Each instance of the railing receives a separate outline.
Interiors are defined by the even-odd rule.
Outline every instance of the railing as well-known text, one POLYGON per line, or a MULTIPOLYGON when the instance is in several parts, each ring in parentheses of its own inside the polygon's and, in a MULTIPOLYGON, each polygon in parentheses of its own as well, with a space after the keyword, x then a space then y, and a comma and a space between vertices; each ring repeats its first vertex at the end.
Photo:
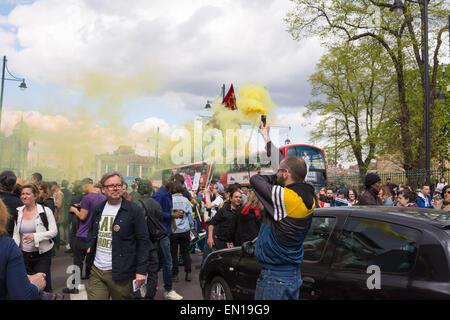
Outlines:
MULTIPOLYGON (((415 189, 421 188, 422 185, 425 184, 426 178, 426 170, 412 170, 414 171, 394 172, 386 172, 378 173, 381 179, 382 184, 386 184, 386 179, 390 178, 392 183, 397 185, 402 184, 411 186, 415 189)), ((350 188, 360 191, 365 189, 364 182, 365 175, 356 174, 344 175, 335 175, 328 173, 328 181, 329 187, 333 188, 335 191, 340 188, 344 188, 348 190, 350 188)), ((450 184, 450 169, 446 168, 444 169, 436 169, 430 171, 430 180, 432 191, 442 176, 444 177, 446 182, 450 184)))

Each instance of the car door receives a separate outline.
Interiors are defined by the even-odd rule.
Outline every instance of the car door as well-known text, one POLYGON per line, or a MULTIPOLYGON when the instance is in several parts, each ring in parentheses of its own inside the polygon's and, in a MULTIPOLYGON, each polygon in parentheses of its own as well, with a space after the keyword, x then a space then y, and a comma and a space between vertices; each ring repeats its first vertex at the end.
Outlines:
POLYGON ((304 251, 304 260, 301 266, 302 281, 303 281, 300 291, 300 299, 311 300, 321 299, 324 289, 324 281, 329 270, 334 250, 334 244, 330 239, 338 232, 345 222, 345 216, 341 215, 314 215, 310 229, 303 243, 304 251))
POLYGON ((258 263, 257 259, 254 254, 254 250, 256 245, 256 239, 250 242, 246 242, 242 245, 240 257, 239 261, 236 266, 236 284, 233 292, 233 296, 237 299, 243 299, 248 300, 254 299, 255 292, 257 279, 259 276, 261 270, 261 266, 258 263))
POLYGON ((330 270, 327 275, 322 298, 327 299, 381 299, 404 298, 408 297, 409 274, 414 266, 417 256, 420 231, 409 227, 384 221, 362 217, 349 217, 339 235, 334 239, 336 248, 330 270))
MULTIPOLYGON (((315 299, 320 297, 322 281, 325 277, 330 265, 333 249, 329 250, 328 245, 328 240, 334 231, 335 227, 339 224, 343 225, 345 219, 334 216, 314 216, 311 227, 304 241, 304 261, 301 266, 301 270, 303 282, 300 295, 300 299, 315 299)), ((236 274, 237 278, 235 292, 232 292, 237 299, 253 299, 257 282, 261 269, 256 257, 254 255, 254 248, 256 244, 256 238, 253 242, 243 244, 243 248, 238 265, 236 267, 236 274)))

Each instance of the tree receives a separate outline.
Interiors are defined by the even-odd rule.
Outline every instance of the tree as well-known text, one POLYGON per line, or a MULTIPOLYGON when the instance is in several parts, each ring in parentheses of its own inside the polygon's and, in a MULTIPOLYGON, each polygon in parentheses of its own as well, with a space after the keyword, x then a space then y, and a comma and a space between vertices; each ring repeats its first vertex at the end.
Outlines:
MULTIPOLYGON (((288 30, 294 39, 298 40, 304 37, 319 35, 324 41, 335 42, 336 38, 330 38, 330 34, 334 35, 339 39, 346 39, 349 43, 372 39, 382 48, 389 58, 386 62, 392 67, 391 73, 396 84, 397 98, 392 110, 393 114, 397 121, 399 127, 393 127, 400 136, 400 151, 402 155, 402 165, 405 170, 410 170, 414 168, 425 168, 425 88, 423 48, 424 42, 423 22, 425 13, 422 4, 405 2, 406 10, 401 18, 396 17, 390 11, 392 1, 383 0, 291 0, 295 5, 294 9, 288 13, 285 20, 288 24, 288 30), (420 80, 420 108, 419 135, 415 137, 415 132, 410 130, 417 121, 413 118, 412 113, 416 113, 416 102, 412 103, 407 96, 408 85, 407 72, 415 71, 420 80), (414 141, 420 142, 415 146, 414 141)), ((442 44, 443 33, 447 31, 446 19, 450 12, 445 1, 432 1, 429 6, 429 27, 431 59, 430 70, 430 87, 434 90, 438 81, 439 56, 442 44)), ((435 120, 436 114, 436 103, 431 89, 429 117, 431 127, 442 123, 435 120)), ((434 128, 433 133, 440 132, 440 128, 434 128)), ((432 155, 436 156, 436 150, 432 155)))
POLYGON ((311 134, 313 140, 324 139, 330 139, 325 149, 333 155, 337 151, 340 157, 346 152, 357 161, 361 176, 366 174, 370 163, 375 157, 380 136, 380 128, 386 117, 386 110, 391 102, 393 94, 392 83, 384 59, 384 51, 372 41, 362 41, 360 45, 344 43, 330 47, 329 53, 323 56, 317 66, 317 70, 309 79, 313 89, 313 96, 326 98, 311 102, 306 106, 307 110, 306 115, 310 115, 318 112, 322 119, 317 127, 311 134))

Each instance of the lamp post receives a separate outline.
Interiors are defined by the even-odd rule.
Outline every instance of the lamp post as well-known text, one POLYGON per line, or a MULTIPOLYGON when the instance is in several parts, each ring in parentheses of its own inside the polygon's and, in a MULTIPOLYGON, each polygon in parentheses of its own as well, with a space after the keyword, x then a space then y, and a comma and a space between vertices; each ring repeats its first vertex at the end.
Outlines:
MULTIPOLYGON (((213 101, 207 100, 207 102, 204 108, 208 110, 209 109, 211 109, 211 103, 213 103, 213 101)), ((223 84, 221 88, 222 92, 222 98, 224 101, 225 97, 225 84, 223 84)))
MULTIPOLYGON (((428 0, 423 0, 418 2, 410 0, 404 0, 406 1, 424 6, 424 45, 423 54, 424 64, 425 108, 425 158, 426 180, 426 184, 430 185, 430 126, 429 111, 430 103, 429 68, 428 45, 428 0)), ((395 14, 399 16, 405 12, 406 10, 402 0, 395 0, 393 4, 390 9, 395 14)))
POLYGON ((5 55, 3 59, 2 76, 1 83, 0 104, 0 127, 1 129, 1 124, 2 108, 3 104, 4 86, 4 82, 5 80, 12 81, 21 81, 19 88, 24 91, 27 87, 24 78, 18 78, 11 74, 7 67, 7 60, 5 55), (12 78, 5 78, 5 71, 9 74, 12 78))

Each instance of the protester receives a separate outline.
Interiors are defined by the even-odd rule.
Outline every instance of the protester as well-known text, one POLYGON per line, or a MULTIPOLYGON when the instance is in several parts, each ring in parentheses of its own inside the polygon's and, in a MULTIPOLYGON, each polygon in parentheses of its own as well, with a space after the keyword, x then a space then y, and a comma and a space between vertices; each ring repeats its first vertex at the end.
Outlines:
POLYGON ((57 225, 58 234, 55 240, 55 250, 59 250, 61 242, 60 228, 64 223, 64 195, 60 189, 56 181, 52 181, 51 183, 50 181, 50 190, 54 200, 55 204, 55 210, 54 214, 57 225))
POLYGON ((43 178, 42 174, 36 172, 31 175, 30 182, 32 184, 36 184, 36 185, 43 180, 43 178))
MULTIPOLYGON (((138 186, 139 182, 134 179, 131 186, 132 190, 129 195, 131 196, 131 201, 137 202, 138 201, 141 199, 141 196, 137 189, 138 189, 138 186)), ((141 179, 138 178, 140 182, 141 179)))
MULTIPOLYGON (((77 209, 75 206, 71 206, 69 210, 80 220, 80 223, 77 231, 73 249, 73 264, 79 267, 81 279, 87 279, 90 277, 86 267, 83 278, 83 266, 87 253, 88 245, 87 241, 88 233, 96 206, 107 200, 105 196, 101 194, 99 189, 94 187, 92 179, 88 178, 82 179, 82 189, 85 194, 82 199, 80 205, 80 209, 77 209)), ((78 288, 64 288, 63 293, 79 293, 78 288)))
POLYGON ((210 185, 208 189, 207 187, 205 190, 205 207, 210 210, 209 215, 210 216, 205 217, 205 221, 209 222, 208 221, 213 218, 217 211, 221 206, 224 201, 222 197, 219 192, 219 185, 215 184, 216 185, 210 185))
POLYGON ((52 254, 51 253, 54 244, 52 239, 57 235, 57 228, 53 213, 50 209, 37 203, 39 191, 35 184, 27 184, 22 187, 22 192, 21 199, 24 205, 18 208, 18 219, 14 229, 13 238, 21 250, 24 258, 27 273, 31 275, 38 273, 42 273, 46 274, 46 284, 45 291, 52 292, 51 283, 51 274, 50 276, 52 254))
POLYGON ((392 197, 391 190, 389 186, 386 185, 381 187, 379 192, 379 196, 382 201, 382 205, 385 206, 393 206, 394 204, 392 197))
POLYGON ((448 185, 447 185, 443 187, 442 196, 442 205, 440 209, 442 210, 449 211, 450 213, 450 186, 448 185))
POLYGON ((299 157, 291 156, 284 159, 282 153, 271 142, 269 134, 269 126, 261 121, 259 129, 265 140, 268 154, 271 158, 271 163, 280 163, 276 175, 266 175, 256 174, 250 178, 250 183, 265 209, 265 213, 256 243, 255 255, 262 269, 256 285, 255 300, 293 299, 298 300, 302 281, 300 271, 300 265, 303 261, 303 242, 311 224, 314 207, 314 187, 304 182, 307 170, 305 161, 299 157))
POLYGON ((70 237, 70 230, 72 222, 71 215, 69 215, 69 210, 71 205, 72 197, 72 193, 67 189, 69 184, 70 183, 66 180, 62 180, 61 185, 61 189, 60 189, 64 196, 64 201, 63 210, 64 218, 63 229, 62 238, 65 242, 69 244, 69 248, 71 244, 70 237))
POLYGON ((122 197, 127 200, 130 201, 132 200, 132 198, 130 194, 128 192, 128 186, 127 182, 124 181, 123 184, 123 193, 122 197))
POLYGON ((417 203, 415 201, 416 196, 415 195, 413 192, 408 189, 404 188, 406 189, 399 191, 398 196, 398 200, 399 206, 404 207, 418 207, 417 203))
POLYGON ((149 236, 143 210, 138 205, 123 198, 123 179, 120 173, 114 171, 105 174, 100 181, 103 193, 108 199, 95 207, 88 235, 88 246, 86 262, 86 273, 90 275, 87 290, 88 300, 133 299, 133 289, 132 280, 135 279, 137 289, 144 284, 148 267, 149 243, 149 236))
POLYGON ((179 257, 178 250, 184 262, 185 276, 185 281, 191 281, 191 260, 189 251, 190 241, 190 230, 194 229, 194 225, 192 211, 192 207, 189 200, 182 195, 185 193, 186 189, 179 181, 175 181, 172 188, 172 194, 173 210, 176 215, 174 219, 174 224, 172 228, 172 233, 170 237, 170 241, 172 260, 172 271, 173 281, 178 281, 178 261, 179 257))
POLYGON ((349 206, 349 204, 347 200, 347 192, 346 190, 341 188, 341 189, 338 190, 336 194, 336 198, 334 200, 334 206, 336 207, 345 206, 349 206))
POLYGON ((163 279, 165 287, 168 291, 164 294, 165 299, 172 300, 179 300, 178 294, 170 293, 174 290, 171 290, 173 282, 173 278, 172 274, 173 266, 171 250, 170 237, 172 234, 172 220, 179 216, 179 214, 173 211, 172 197, 170 193, 174 182, 170 180, 166 182, 164 187, 162 186, 151 196, 159 203, 163 211, 163 224, 165 227, 170 241, 164 241, 160 243, 160 247, 158 253, 159 260, 163 270, 163 279))
POLYGON ((362 192, 361 197, 359 201, 359 205, 382 205, 382 202, 378 195, 379 191, 381 187, 381 180, 377 173, 368 173, 365 178, 365 185, 366 189, 362 192))
MULTIPOLYGON (((9 235, 7 230, 8 222, 11 218, 8 209, 0 198, 0 300, 10 299, 11 300, 39 300, 39 292, 46 288, 45 273, 36 273, 28 277, 27 274, 23 256, 13 239, 9 235)), ((0 179, 0 185, 6 181, 0 179)))
MULTIPOLYGON (((192 206, 194 223, 197 234, 200 234, 202 231, 202 222, 204 209, 204 205, 200 197, 196 192, 192 196, 191 204, 192 206)), ((200 249, 200 254, 202 254, 204 250, 205 240, 203 239, 199 241, 198 240, 197 244, 199 251, 200 249)))
POLYGON ((207 245, 214 250, 218 250, 231 247, 234 241, 237 217, 242 210, 241 206, 242 198, 241 191, 235 185, 230 188, 226 188, 227 192, 229 192, 231 199, 225 203, 223 207, 219 209, 216 215, 211 220, 208 226, 208 230, 207 245))
POLYGON ((3 171, 0 175, 0 200, 2 200, 6 206, 11 217, 8 221, 6 226, 7 230, 7 235, 12 237, 14 229, 14 225, 17 220, 17 208, 23 205, 19 195, 12 192, 16 184, 17 179, 15 174, 11 171, 3 171))
POLYGON ((172 260, 170 248, 170 240, 166 228, 163 223, 163 210, 157 201, 152 198, 153 189, 150 182, 147 180, 140 179, 136 187, 139 193, 139 199, 136 203, 142 206, 146 215, 146 219, 150 237, 150 243, 149 262, 147 288, 145 299, 153 300, 156 293, 158 278, 158 273, 162 265, 167 265, 168 275, 163 274, 164 286, 164 298, 168 300, 181 300, 184 298, 173 289, 172 276, 172 260), (152 239, 152 229, 154 233, 154 239, 152 239))
POLYGON ((38 203, 51 209, 56 221, 56 216, 55 212, 56 208, 55 201, 50 191, 50 189, 48 185, 45 181, 41 181, 36 184, 38 188, 39 192, 39 196, 38 203))
POLYGON ((348 192, 348 198, 349 206, 354 206, 358 205, 358 195, 355 189, 349 189, 348 192))
POLYGON ((398 187, 395 183, 394 185, 391 181, 391 178, 387 178, 386 181, 386 186, 389 188, 390 192, 391 196, 392 194, 392 200, 394 200, 393 198, 395 194, 396 190, 397 192, 398 187))
POLYGON ((436 190, 440 192, 442 192, 445 186, 449 185, 448 184, 445 180, 445 177, 441 177, 439 183, 437 183, 435 191, 436 190))
POLYGON ((257 237, 259 230, 261 226, 261 217, 263 213, 264 208, 262 204, 257 197, 254 191, 251 191, 241 211, 237 216, 234 239, 234 246, 241 246, 244 242, 253 240, 257 237))
POLYGON ((433 208, 431 201, 432 199, 430 193, 430 186, 428 185, 423 185, 419 193, 418 194, 417 205, 422 208, 433 208))
POLYGON ((326 206, 328 207, 334 207, 335 197, 334 190, 330 188, 329 187, 326 191, 326 194, 325 203, 329 204, 326 206))

